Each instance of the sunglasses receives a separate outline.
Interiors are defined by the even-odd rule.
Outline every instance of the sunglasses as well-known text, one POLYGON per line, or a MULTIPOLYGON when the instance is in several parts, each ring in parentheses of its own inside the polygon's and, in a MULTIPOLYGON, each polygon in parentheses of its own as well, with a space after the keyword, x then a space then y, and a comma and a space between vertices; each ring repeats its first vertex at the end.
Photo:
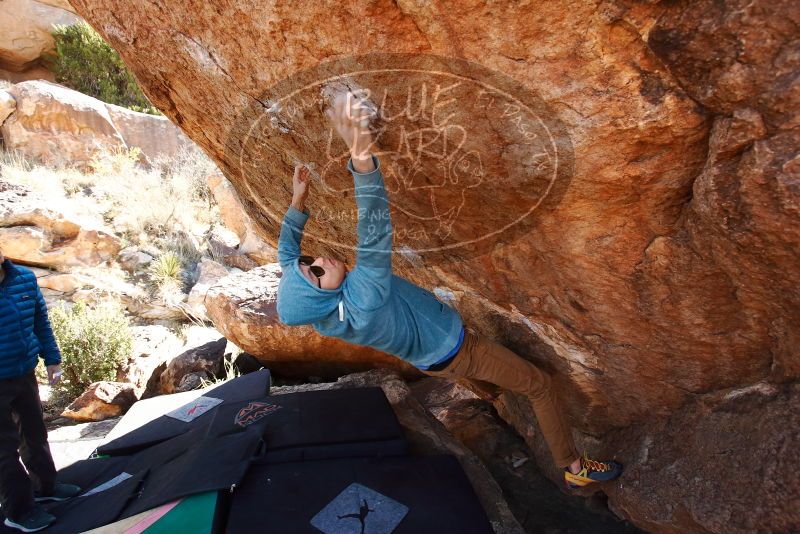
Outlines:
POLYGON ((311 265, 316 259, 310 256, 300 256, 298 261, 300 265, 307 266, 309 267, 310 272, 314 274, 318 279, 318 285, 321 289, 321 283, 320 278, 325 275, 325 270, 321 266, 311 265))

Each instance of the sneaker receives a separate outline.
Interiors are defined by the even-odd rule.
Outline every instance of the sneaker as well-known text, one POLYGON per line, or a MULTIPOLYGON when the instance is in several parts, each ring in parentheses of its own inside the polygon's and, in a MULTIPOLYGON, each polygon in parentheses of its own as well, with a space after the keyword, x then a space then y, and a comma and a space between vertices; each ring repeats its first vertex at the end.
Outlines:
POLYGON ((52 493, 45 495, 34 491, 34 500, 37 502, 60 501, 64 501, 76 496, 81 492, 81 488, 75 485, 62 483, 55 483, 52 493))
POLYGON ((568 468, 564 468, 564 477, 568 487, 571 489, 575 489, 586 486, 592 483, 609 481, 617 478, 621 475, 623 467, 620 463, 613 461, 598 461, 590 459, 585 454, 581 459, 581 469, 577 474, 573 474, 568 468))
POLYGON ((13 520, 7 517, 4 522, 5 526, 17 529, 23 532, 35 532, 46 528, 56 520, 56 517, 45 511, 41 506, 35 505, 25 516, 17 520, 13 520))

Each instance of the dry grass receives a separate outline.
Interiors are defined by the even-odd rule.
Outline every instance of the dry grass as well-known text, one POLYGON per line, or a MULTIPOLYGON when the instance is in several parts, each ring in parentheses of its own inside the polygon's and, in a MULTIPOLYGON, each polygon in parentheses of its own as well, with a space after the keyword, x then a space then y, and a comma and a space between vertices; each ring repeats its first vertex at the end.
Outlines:
MULTIPOLYGON (((156 300, 163 306, 180 309, 185 305, 186 292, 192 283, 195 266, 204 254, 204 239, 209 230, 219 222, 219 211, 209 195, 206 185, 206 176, 214 171, 214 164, 197 149, 185 151, 172 159, 155 161, 150 167, 143 167, 138 149, 101 154, 85 168, 42 166, 16 154, 0 151, 0 180, 27 186, 43 199, 42 205, 59 212, 87 227, 105 227, 121 238, 123 247, 133 245, 156 258, 150 266, 129 275, 118 267, 107 272, 99 267, 90 268, 86 276, 99 282, 113 294, 116 290, 127 291, 126 284, 134 284, 148 300, 156 300)), ((79 275, 79 269, 67 269, 79 275)))
POLYGON ((154 246, 160 250, 172 250, 192 262, 198 257, 197 247, 188 236, 203 235, 218 218, 218 211, 209 198, 204 178, 213 170, 213 163, 197 149, 188 150, 172 159, 156 161, 151 168, 141 167, 139 149, 101 154, 93 159, 89 170, 85 171, 72 167, 51 167, 35 164, 14 153, 4 152, 0 155, 0 180, 28 186, 43 197, 53 209, 84 219, 92 218, 109 226, 129 244, 154 246))

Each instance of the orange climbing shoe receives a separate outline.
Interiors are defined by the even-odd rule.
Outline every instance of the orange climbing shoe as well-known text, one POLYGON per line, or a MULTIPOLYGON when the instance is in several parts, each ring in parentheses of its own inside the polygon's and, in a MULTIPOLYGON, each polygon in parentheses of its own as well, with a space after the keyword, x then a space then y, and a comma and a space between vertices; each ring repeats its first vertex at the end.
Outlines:
POLYGON ((617 478, 621 475, 623 468, 622 464, 614 461, 598 461, 590 459, 585 453, 581 460, 581 469, 577 474, 573 474, 568 467, 564 469, 564 475, 565 481, 570 489, 575 489, 586 486, 593 483, 609 481, 617 478))

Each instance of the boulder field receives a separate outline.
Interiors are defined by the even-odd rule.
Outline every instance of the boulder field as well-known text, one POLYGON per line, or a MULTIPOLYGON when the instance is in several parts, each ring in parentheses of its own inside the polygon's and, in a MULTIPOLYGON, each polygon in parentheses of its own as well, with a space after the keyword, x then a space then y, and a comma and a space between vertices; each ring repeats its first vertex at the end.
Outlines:
MULTIPOLYGON (((644 2, 584 0, 511 4, 475 2, 356 1, 344 4, 255 0, 246 4, 191 1, 72 0, 71 5, 119 51, 152 102, 209 154, 232 183, 260 236, 274 246, 291 193, 291 170, 298 160, 315 170, 305 248, 309 254, 335 254, 354 264, 355 210, 344 145, 335 143, 322 113, 329 95, 345 86, 368 94, 378 109, 376 149, 388 187, 395 235, 395 272, 430 289, 461 312, 468 326, 505 344, 552 372, 586 447, 618 455, 632 474, 606 489, 613 509, 651 532, 787 532, 800 528, 798 485, 788 458, 799 445, 796 384, 800 375, 800 97, 800 5, 789 0, 644 2), (729 442, 721 438, 723 428, 748 438, 729 442)), ((495 401, 499 411, 535 449, 539 443, 529 407, 504 394, 495 401)))

